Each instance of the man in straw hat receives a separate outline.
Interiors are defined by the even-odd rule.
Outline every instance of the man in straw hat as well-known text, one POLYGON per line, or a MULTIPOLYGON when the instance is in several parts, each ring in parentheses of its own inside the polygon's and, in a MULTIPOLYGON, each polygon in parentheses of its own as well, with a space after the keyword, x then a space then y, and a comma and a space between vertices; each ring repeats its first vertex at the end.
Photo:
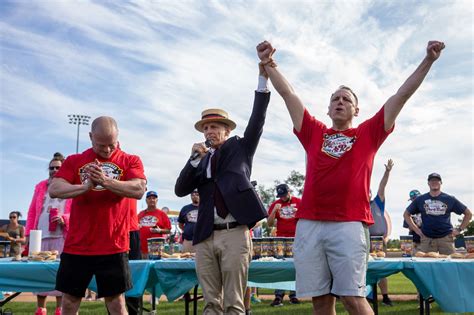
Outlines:
POLYGON ((244 299, 248 275, 248 269, 251 258, 251 242, 248 229, 267 215, 263 205, 250 181, 253 158, 262 132, 270 96, 266 86, 265 74, 262 67, 260 72, 259 87, 256 92, 252 113, 242 139, 237 136, 230 137, 230 132, 237 126, 228 116, 227 112, 221 109, 208 109, 203 111, 201 119, 195 124, 195 128, 204 134, 207 143, 195 143, 192 147, 192 154, 178 177, 175 187, 175 194, 180 197, 187 196, 197 187, 200 198, 198 216, 193 238, 193 244, 196 251, 196 268, 199 281, 202 287, 205 303, 204 314, 245 314, 244 299))

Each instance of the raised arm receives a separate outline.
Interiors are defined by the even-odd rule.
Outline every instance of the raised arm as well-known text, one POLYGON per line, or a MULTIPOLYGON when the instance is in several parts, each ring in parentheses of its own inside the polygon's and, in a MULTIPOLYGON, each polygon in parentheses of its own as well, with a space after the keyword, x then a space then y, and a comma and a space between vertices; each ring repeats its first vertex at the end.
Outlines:
POLYGON ((382 201, 386 200, 385 199, 385 189, 388 182, 390 172, 394 164, 392 160, 390 158, 385 166, 385 171, 383 176, 380 182, 377 194, 381 200, 382 201))
POLYGON ((395 94, 388 99, 384 105, 384 129, 387 131, 392 128, 399 113, 407 101, 419 87, 433 64, 439 57, 445 46, 443 42, 435 41, 429 41, 427 47, 427 52, 425 57, 421 63, 417 68, 402 85, 395 94))
POLYGON ((257 45, 257 54, 276 91, 280 94, 284 100, 293 123, 294 128, 299 132, 301 129, 305 107, 295 92, 290 84, 282 74, 278 70, 272 56, 275 50, 267 40, 257 45))

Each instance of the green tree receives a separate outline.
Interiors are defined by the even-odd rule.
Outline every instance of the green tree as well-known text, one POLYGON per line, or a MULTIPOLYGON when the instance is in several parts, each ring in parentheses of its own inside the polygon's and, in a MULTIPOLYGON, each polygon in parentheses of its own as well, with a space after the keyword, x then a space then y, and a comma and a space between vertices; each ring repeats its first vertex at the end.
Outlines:
POLYGON ((473 236, 474 234, 474 221, 471 221, 468 225, 465 232, 462 234, 465 236, 473 236))

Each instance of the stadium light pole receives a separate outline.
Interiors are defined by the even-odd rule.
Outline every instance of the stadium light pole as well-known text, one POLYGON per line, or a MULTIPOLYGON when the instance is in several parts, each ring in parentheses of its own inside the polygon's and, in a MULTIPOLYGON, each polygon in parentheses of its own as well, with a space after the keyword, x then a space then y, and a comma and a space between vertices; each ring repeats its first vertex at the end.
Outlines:
POLYGON ((69 120, 69 124, 72 124, 77 125, 77 131, 76 150, 76 154, 78 153, 79 149, 79 135, 80 125, 89 125, 89 121, 91 118, 90 116, 82 115, 81 115, 72 114, 68 115, 69 120))

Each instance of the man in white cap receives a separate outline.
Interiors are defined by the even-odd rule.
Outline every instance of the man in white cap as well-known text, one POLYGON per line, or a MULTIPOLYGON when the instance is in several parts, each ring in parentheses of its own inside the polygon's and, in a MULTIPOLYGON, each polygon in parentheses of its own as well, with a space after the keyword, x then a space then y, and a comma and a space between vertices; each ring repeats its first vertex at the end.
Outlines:
POLYGON ((266 216, 266 211, 250 180, 253 158, 262 133, 270 94, 266 87, 265 73, 261 69, 258 88, 256 92, 252 113, 242 138, 236 136, 230 137, 230 132, 237 126, 228 116, 227 112, 221 109, 203 110, 201 120, 195 123, 195 128, 204 134, 207 143, 197 143, 193 145, 191 158, 187 161, 176 182, 175 192, 178 197, 188 196, 197 187, 200 198, 197 222, 194 230, 193 243, 196 254, 196 269, 199 282, 202 287, 205 304, 203 314, 245 314, 244 295, 247 286, 248 270, 251 258, 251 241, 248 230, 266 216))
POLYGON ((404 213, 404 218, 411 230, 420 235, 421 239, 420 250, 424 252, 438 252, 441 254, 449 255, 455 252, 454 245, 454 238, 462 232, 468 225, 472 217, 471 211, 462 203, 453 196, 443 193, 441 190, 442 179, 438 173, 431 173, 428 177, 429 192, 418 197, 411 203, 404 213), (463 219, 459 228, 453 229, 451 222, 451 213, 453 212, 459 215, 463 215, 463 219), (412 219, 411 215, 421 213, 423 223, 421 229, 416 225, 412 219))

